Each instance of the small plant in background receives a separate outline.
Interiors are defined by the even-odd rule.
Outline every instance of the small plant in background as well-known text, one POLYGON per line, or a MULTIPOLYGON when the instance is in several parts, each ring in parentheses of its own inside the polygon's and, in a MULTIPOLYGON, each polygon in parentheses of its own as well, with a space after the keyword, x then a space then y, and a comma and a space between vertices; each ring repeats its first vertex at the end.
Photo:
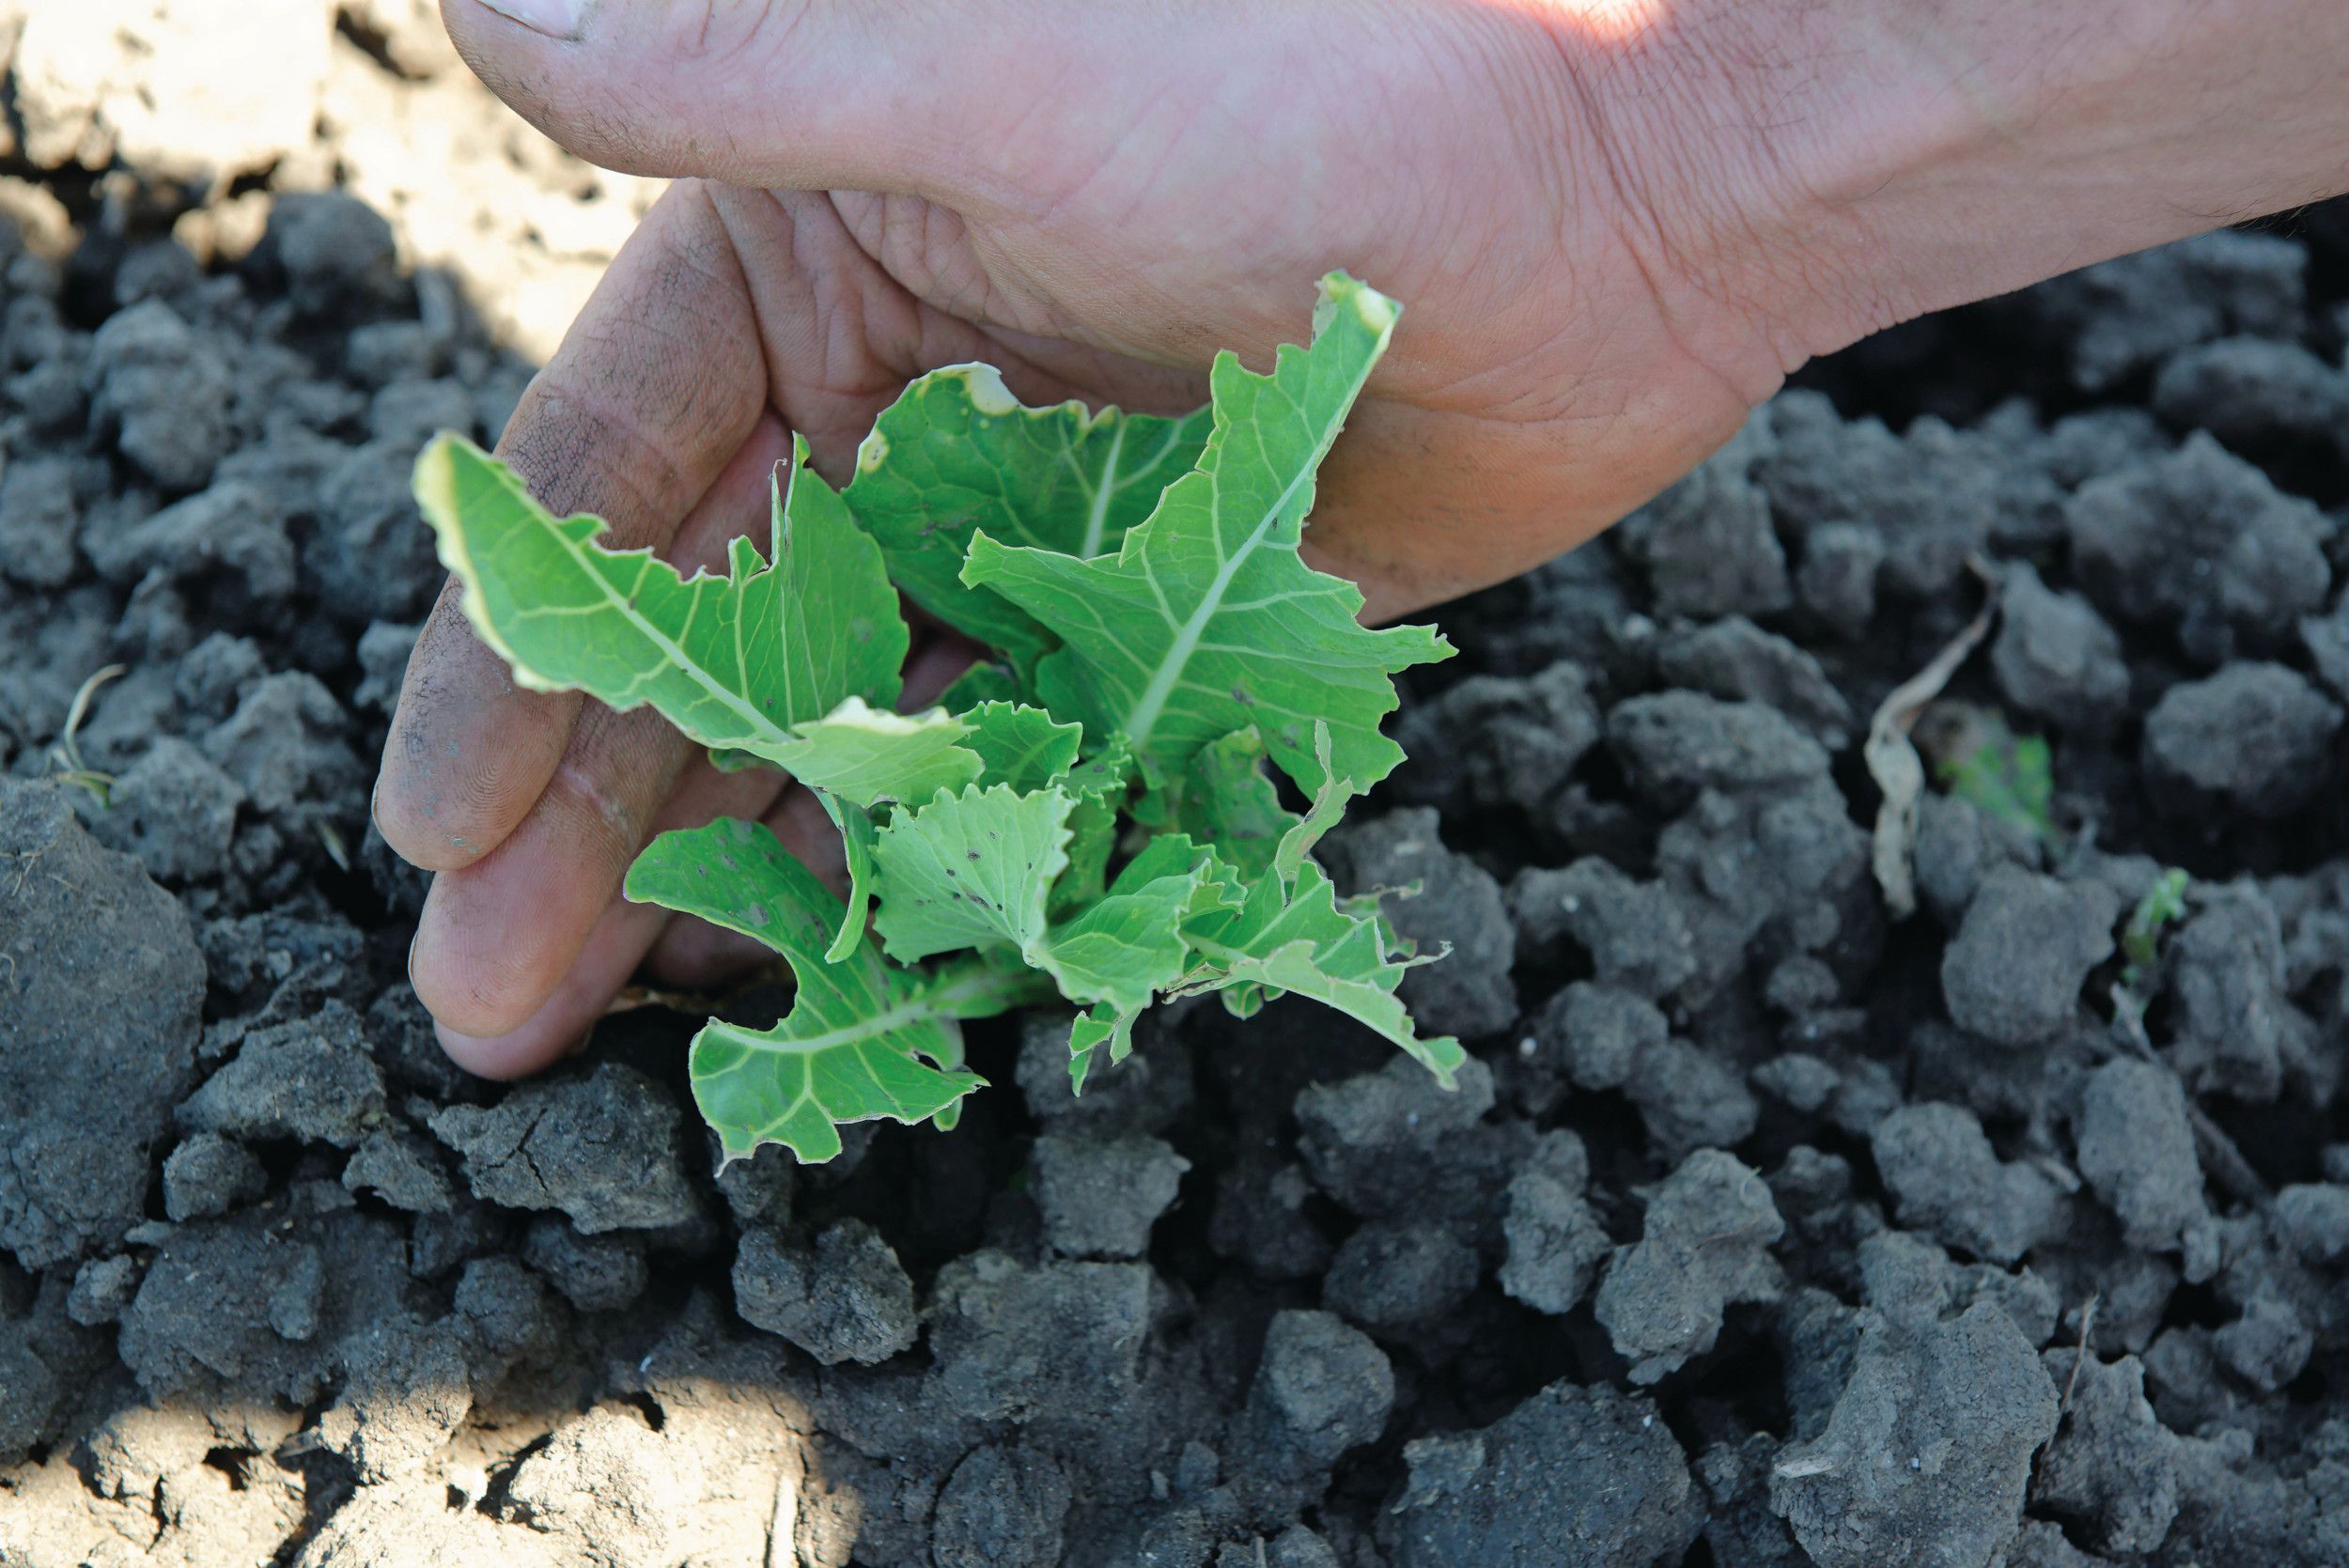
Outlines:
POLYGON ((2132 1033, 2142 1035, 2142 1017, 2151 1002, 2157 978, 2160 941, 2166 928, 2183 919, 2186 911, 2186 896, 2190 881, 2187 872, 2174 867, 2166 869, 2139 899, 2123 926, 2119 942, 2124 966, 2114 983, 2111 994, 2117 1016, 2132 1033))
POLYGON ((1448 1082, 1463 1053, 1451 1038, 1420 1039, 1394 991, 1413 957, 1367 899, 1340 897, 1311 854, 1316 840, 1403 756, 1378 726, 1396 703, 1392 675, 1452 652, 1431 628, 1362 629, 1359 591, 1298 555, 1317 470, 1392 331, 1398 307, 1351 277, 1324 278, 1310 347, 1283 347, 1269 376, 1217 357, 1208 409, 1175 419, 1019 405, 988 366, 956 366, 921 378, 877 422, 842 492, 809 470, 801 444, 775 491, 768 551, 737 538, 724 574, 685 578, 646 551, 604 550, 599 519, 550 516, 505 467, 459 438, 443 435, 419 457, 414 489, 475 629, 528 687, 580 690, 619 709, 649 703, 724 766, 774 766, 812 789, 841 831, 850 882, 843 901, 755 824, 732 819, 660 836, 630 869, 625 893, 742 932, 781 955, 799 982, 792 1012, 765 1031, 713 1019, 691 1048, 692 1089, 730 1159, 774 1141, 815 1162, 839 1151, 838 1124, 879 1118, 949 1126, 981 1079, 964 1065, 959 1022, 1057 997, 1081 1008, 1069 1040, 1077 1088, 1098 1053, 1124 1058, 1137 1017, 1156 999, 1214 991, 1237 1017, 1292 991, 1340 1010, 1390 1038, 1448 1082), (924 713, 895 712, 910 637, 898 594, 993 651, 924 713), (1283 777, 1306 809, 1283 804, 1283 777))
POLYGON ((2041 736, 2017 736, 1999 710, 1958 703, 1940 703, 1928 712, 1928 722, 1920 725, 1919 743, 1934 759, 1936 777, 1950 794, 1969 801, 1985 817, 2053 849, 2062 847, 2066 837, 2054 822, 2051 753, 2047 741, 2041 736))
MULTIPOLYGON (((2051 751, 2044 737, 2017 735, 1999 710, 1960 703, 1936 703, 1919 727, 1920 745, 1933 757, 1936 777, 1949 794, 1970 803, 1989 820, 2041 844, 2060 856, 2071 844, 2055 822, 2051 751)), ((2119 937, 2124 966, 2114 986, 2115 1004, 2140 1017, 2156 982, 2159 942, 2165 929, 2184 918, 2189 877, 2182 868, 2166 868, 2136 903, 2119 937)))
POLYGON ((2157 964, 2160 935, 2164 928, 2184 917, 2186 909, 2185 896, 2190 882, 2187 872, 2175 867, 2165 870, 2137 903, 2123 931, 2121 945, 2125 963, 2123 978, 2126 984, 2140 985, 2157 964))
MULTIPOLYGON (((1933 705, 1918 730, 1920 745, 1934 757, 1936 778, 1952 796, 1968 800, 1989 821, 2037 842, 2061 858, 2071 843, 2054 820, 2051 752, 2044 737, 2016 735, 1999 711, 1968 704, 1947 702, 1933 705)), ((2185 918, 2190 877, 2182 868, 2165 868, 2133 907, 2118 937, 2123 965, 2109 989, 2116 1019, 2134 1043, 2143 1043, 2143 1020, 2159 983, 2159 948, 2165 930, 2185 918)))
POLYGON ((116 778, 111 774, 88 766, 79 751, 79 732, 98 691, 109 681, 123 675, 128 666, 117 662, 100 668, 82 683, 73 696, 58 741, 50 753, 56 782, 86 790, 101 809, 110 808, 116 778))

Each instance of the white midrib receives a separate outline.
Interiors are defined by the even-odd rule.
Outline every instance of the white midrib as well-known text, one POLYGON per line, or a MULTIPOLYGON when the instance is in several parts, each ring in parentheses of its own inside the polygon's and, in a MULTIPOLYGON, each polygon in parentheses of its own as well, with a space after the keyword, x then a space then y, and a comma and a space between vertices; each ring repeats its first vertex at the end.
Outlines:
POLYGON ((1183 934, 1185 941, 1205 957, 1221 961, 1229 967, 1252 959, 1255 955, 1241 948, 1196 935, 1187 930, 1183 934))
POLYGON ((1110 503, 1117 489, 1117 472, 1128 426, 1122 417, 1113 427, 1112 440, 1102 472, 1093 492, 1081 554, 1087 559, 1099 554, 1106 527, 1106 517, 1110 503))
POLYGON ((750 1049, 779 1055, 808 1055, 881 1036, 902 1027, 953 1017, 950 1004, 963 996, 983 991, 985 976, 975 976, 958 984, 932 989, 869 1017, 811 1035, 788 1039, 749 1031, 739 1026, 714 1020, 706 1027, 750 1049))
MULTIPOLYGON (((716 683, 706 670, 676 641, 636 611, 628 598, 620 594, 614 583, 594 567, 583 546, 556 528, 548 528, 560 546, 597 584, 614 612, 660 649, 670 664, 741 720, 752 735, 766 737, 777 744, 791 737, 747 699, 716 683)), ((639 582, 660 564, 648 554, 639 582)), ((738 595, 743 591, 745 583, 731 583, 738 595)), ((738 613, 738 634, 741 618, 738 613)))
POLYGON ((810 1055, 883 1035, 899 1028, 942 1016, 932 998, 911 1000, 855 1022, 811 1035, 789 1039, 753 1032, 732 1024, 715 1021, 708 1027, 748 1048, 777 1055, 810 1055))
POLYGON ((1374 351, 1354 375, 1330 425, 1308 458, 1299 465, 1246 539, 1222 565, 1197 607, 1177 631, 1139 699, 1128 711, 1124 727, 1137 753, 1144 752, 1151 734, 1206 628, 1219 610, 1237 571, 1259 545, 1302 485, 1314 475, 1367 379, 1377 355, 1374 351))
POLYGON ((1237 573, 1261 543, 1298 489, 1318 467, 1319 452, 1313 460, 1301 466, 1239 547, 1225 560, 1190 617, 1180 626, 1146 687, 1128 714, 1124 727, 1137 753, 1145 751, 1151 734, 1206 628, 1220 608, 1237 573))

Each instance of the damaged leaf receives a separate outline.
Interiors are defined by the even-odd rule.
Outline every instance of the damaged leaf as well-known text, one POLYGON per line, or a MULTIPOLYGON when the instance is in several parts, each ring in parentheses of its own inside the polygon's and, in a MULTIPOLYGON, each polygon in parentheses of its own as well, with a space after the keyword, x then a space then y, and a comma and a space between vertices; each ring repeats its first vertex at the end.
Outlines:
POLYGON ((1298 552, 1318 468, 1393 330, 1397 307, 1349 278, 1326 279, 1310 348, 1283 347, 1271 376, 1252 375, 1227 350, 1211 370, 1214 427, 1195 470, 1174 482, 1114 554, 1089 558, 1005 542, 981 531, 972 537, 963 582, 996 591, 1052 630, 1065 644, 1038 665, 1037 691, 1055 714, 1125 735, 1146 767, 1171 775, 1210 741, 1239 728, 1255 727, 1277 766, 1309 791, 1323 778, 1310 747, 1315 722, 1330 725, 1336 767, 1363 788, 1387 776, 1403 753, 1377 727, 1396 704, 1392 676, 1405 668, 1448 657, 1451 647, 1426 627, 1365 629, 1357 621, 1363 600, 1351 582, 1308 568, 1298 552))
POLYGON ((783 1142, 803 1161, 828 1160, 841 1149, 837 1126, 881 1117, 910 1124, 936 1117, 985 1081, 962 1066, 957 986, 889 962, 864 939, 836 961, 826 954, 842 918, 842 905, 761 826, 729 818, 700 829, 664 833, 640 856, 626 878, 626 896, 695 916, 754 939, 786 959, 799 983, 797 996, 787 1017, 764 1031, 713 1019, 694 1038, 689 1060, 694 1099, 731 1159, 746 1157, 763 1142, 783 1142))
POLYGON ((461 437, 443 433, 419 454, 413 489, 444 563, 463 586, 462 608, 477 635, 507 661, 519 685, 544 691, 579 690, 619 710, 649 704, 694 741, 719 752, 739 752, 779 765, 801 743, 791 731, 856 697, 879 708, 894 707, 910 637, 877 547, 857 527, 838 495, 806 466, 804 442, 797 442, 787 483, 778 478, 772 500, 769 554, 763 558, 747 536, 733 540, 724 575, 698 572, 688 578, 646 549, 614 551, 598 542, 606 525, 592 516, 555 519, 529 496, 517 474, 461 437))

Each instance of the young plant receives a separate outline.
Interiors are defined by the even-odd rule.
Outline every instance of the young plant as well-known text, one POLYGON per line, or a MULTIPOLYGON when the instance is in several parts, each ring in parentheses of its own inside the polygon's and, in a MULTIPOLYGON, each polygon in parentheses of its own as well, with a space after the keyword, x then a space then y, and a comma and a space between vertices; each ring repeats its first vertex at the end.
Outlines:
POLYGON ((2184 869, 2165 868, 2135 905, 2123 929, 2119 944, 2124 964, 2110 991, 2117 1015, 2130 1031, 2142 1034, 2142 1022, 2157 986, 2160 946, 2165 929, 2185 918, 2190 877, 2184 869))
POLYGON ((2001 712, 1965 704, 1937 704, 1929 726, 1921 726, 1920 744, 1935 757, 1937 776, 1950 793, 1971 803, 1988 819, 2057 849, 2064 844, 2064 835, 2054 822, 2051 752, 2044 737, 2015 735, 2001 712))
POLYGON ((59 783, 78 787, 89 794, 101 809, 111 808, 111 792, 117 782, 114 775, 86 766, 78 748, 78 733, 98 690, 125 673, 127 666, 116 662, 98 669, 78 688, 69 708, 59 740, 51 753, 52 777, 59 783))
POLYGON ((773 1141, 814 1162, 839 1152, 838 1125, 878 1118, 949 1126, 981 1079, 964 1065, 959 1022, 1059 997, 1080 1008, 1069 1044, 1076 1088, 1097 1053, 1125 1057, 1136 1018, 1155 999, 1213 991, 1242 1017, 1285 992, 1315 999, 1377 1030, 1448 1082, 1463 1053, 1454 1039, 1420 1039, 1394 991, 1412 956, 1367 899, 1340 897, 1311 854, 1315 840, 1403 757, 1378 726, 1396 703, 1392 675, 1453 651, 1430 628, 1362 629, 1356 588, 1305 566, 1298 551, 1319 466, 1392 332, 1398 307, 1355 279, 1325 277, 1309 348, 1283 347, 1268 376, 1217 356, 1209 408, 1178 419, 1019 405, 988 366, 956 366, 924 376, 879 418, 842 492, 808 469, 802 443, 775 489, 768 551, 737 538, 724 574, 684 577, 647 551, 603 549, 598 518, 552 518, 509 471, 465 441, 443 434, 419 457, 414 490, 477 632, 528 688, 582 691, 618 709, 651 704, 723 765, 776 767, 814 791, 844 836, 848 896, 836 897, 755 823, 729 820, 660 836, 630 870, 625 893, 742 932, 779 954, 798 977, 792 1012, 769 1030, 710 1021, 691 1048, 692 1089, 730 1160, 773 1141), (898 594, 994 650, 926 713, 895 712, 909 638, 898 594), (1276 772, 1308 807, 1283 805, 1276 772))

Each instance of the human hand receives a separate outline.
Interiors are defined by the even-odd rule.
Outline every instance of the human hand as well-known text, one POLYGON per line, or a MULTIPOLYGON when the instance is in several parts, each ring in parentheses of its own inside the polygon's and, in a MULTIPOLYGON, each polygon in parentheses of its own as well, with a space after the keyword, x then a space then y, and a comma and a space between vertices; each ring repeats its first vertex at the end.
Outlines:
MULTIPOLYGON (((523 115, 592 162, 685 179, 648 216, 513 418, 500 449, 552 509, 604 515, 618 545, 649 544, 689 570, 763 517, 768 476, 796 429, 828 478, 845 480, 857 440, 907 380, 945 363, 988 360, 1028 402, 1077 397, 1162 412, 1200 404, 1211 352, 1234 345, 1255 363, 1299 332, 1314 276, 1341 266, 1407 303, 1405 322, 1324 474, 1306 552, 1363 586, 1372 617, 1389 617, 1517 572, 1610 524, 1722 442, 1798 362, 1914 310, 2029 280, 2044 263, 2018 252, 1953 280, 1912 208, 1938 194, 1930 172, 2003 146, 1994 133, 1940 146, 1942 120, 1874 112, 1910 85, 1916 39, 1862 47, 1807 5, 1765 26, 1718 0, 1683 0, 1669 29, 1663 0, 1228 0, 1202 5, 768 4, 537 0, 443 0, 452 37, 476 72, 523 115), (1859 55, 1859 70, 1817 87, 1801 49, 1859 55), (1805 105, 1850 114, 1847 129, 1765 125, 1805 105)), ((412 979, 459 1063, 493 1077, 530 1072, 573 1045, 646 958, 669 984, 699 985, 743 959, 735 939, 616 897, 624 868, 652 833, 725 815, 766 817, 798 849, 829 842, 812 800, 770 772, 718 773, 656 715, 521 691, 462 622, 452 587, 419 640, 386 750, 376 815, 391 846, 437 876, 410 959, 412 979)), ((2076 262, 2167 237, 2155 219, 2057 257, 2076 262)), ((910 697, 942 684, 952 648, 918 650, 910 697)))

